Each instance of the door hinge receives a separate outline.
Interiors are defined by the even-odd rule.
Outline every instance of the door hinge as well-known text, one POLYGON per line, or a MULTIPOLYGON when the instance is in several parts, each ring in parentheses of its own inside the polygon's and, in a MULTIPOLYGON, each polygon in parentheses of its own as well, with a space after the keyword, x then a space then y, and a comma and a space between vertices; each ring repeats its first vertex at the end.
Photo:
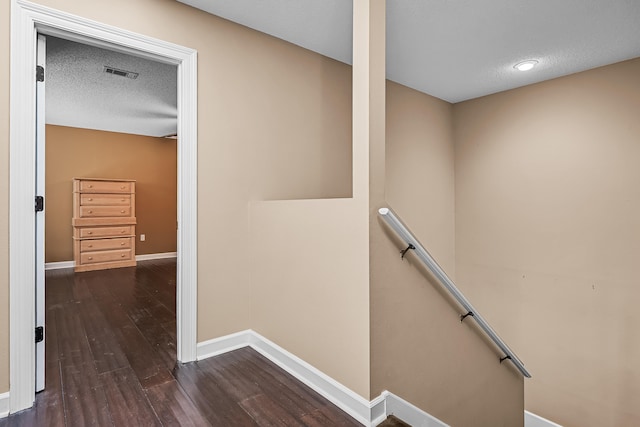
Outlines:
POLYGON ((35 328, 35 343, 38 343, 43 341, 44 337, 44 330, 43 326, 40 326, 35 328))
POLYGON ((40 212, 44 210, 44 200, 43 196, 35 196, 35 212, 40 212))
POLYGON ((36 68, 36 81, 39 82, 44 82, 45 74, 44 67, 43 67, 39 65, 36 68))

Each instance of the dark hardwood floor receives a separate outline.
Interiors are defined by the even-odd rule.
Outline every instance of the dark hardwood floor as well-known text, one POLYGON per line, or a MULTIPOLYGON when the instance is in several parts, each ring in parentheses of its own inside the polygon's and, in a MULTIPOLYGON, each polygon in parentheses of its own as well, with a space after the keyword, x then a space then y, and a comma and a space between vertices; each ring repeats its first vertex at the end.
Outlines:
POLYGON ((252 349, 244 348, 213 358, 187 364, 176 364, 175 278, 176 272, 175 261, 141 261, 137 267, 74 274, 71 269, 47 271, 46 279, 46 390, 37 394, 34 408, 0 419, 0 427, 17 426, 312 426, 361 426, 357 422, 329 402, 252 349))
POLYGON ((377 426, 380 427, 411 427, 411 425, 403 421, 392 415, 390 415, 387 419, 377 426))

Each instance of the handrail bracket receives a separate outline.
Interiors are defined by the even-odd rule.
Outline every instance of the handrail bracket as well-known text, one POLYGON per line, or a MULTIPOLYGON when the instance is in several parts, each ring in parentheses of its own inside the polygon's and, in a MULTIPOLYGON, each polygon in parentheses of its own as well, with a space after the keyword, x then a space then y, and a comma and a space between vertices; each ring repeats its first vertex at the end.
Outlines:
POLYGON ((406 249, 400 251, 401 255, 401 259, 405 259, 404 258, 406 254, 409 250, 414 250, 416 249, 414 245, 409 243, 406 249))
POLYGON ((474 316, 474 313, 470 311, 463 315, 460 315, 460 321, 462 322, 464 321, 466 317, 470 316, 474 316))
POLYGON ((508 360, 513 360, 510 358, 512 357, 508 355, 499 359, 500 361, 500 363, 501 365, 503 361, 508 360))

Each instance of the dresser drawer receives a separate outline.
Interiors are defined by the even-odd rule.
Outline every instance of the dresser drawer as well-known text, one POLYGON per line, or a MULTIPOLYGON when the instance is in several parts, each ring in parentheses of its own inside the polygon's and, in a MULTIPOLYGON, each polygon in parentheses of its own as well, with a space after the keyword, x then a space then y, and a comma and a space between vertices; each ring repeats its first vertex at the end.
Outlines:
POLYGON ((79 238, 95 238, 106 237, 125 236, 134 235, 133 231, 132 226, 121 226, 119 227, 99 227, 83 228, 79 228, 79 238))
POLYGON ((81 265, 87 264, 107 262, 124 261, 132 259, 132 253, 131 249, 123 249, 121 250, 111 250, 92 252, 85 252, 80 254, 80 261, 81 265))
POLYGON ((79 183, 79 188, 80 192, 85 193, 131 193, 132 187, 130 182, 106 181, 101 181, 81 180, 79 183))
POLYGON ((100 250, 121 249, 129 249, 132 247, 131 236, 126 238, 111 238, 92 240, 94 239, 86 240, 82 240, 80 243, 80 248, 81 252, 96 251, 100 250))
POLYGON ((131 213, 131 208, 128 206, 80 206, 80 218, 110 217, 129 217, 131 213))
POLYGON ((131 206, 131 196, 128 194, 97 194, 82 194, 80 197, 80 205, 85 206, 93 206, 97 205, 110 206, 131 206))

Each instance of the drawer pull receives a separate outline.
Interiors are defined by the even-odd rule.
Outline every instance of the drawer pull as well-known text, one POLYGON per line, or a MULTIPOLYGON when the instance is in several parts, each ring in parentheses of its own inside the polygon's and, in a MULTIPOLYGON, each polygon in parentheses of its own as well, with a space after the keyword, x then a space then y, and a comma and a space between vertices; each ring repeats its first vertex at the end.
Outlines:
POLYGON ((121 246, 124 246, 125 244, 125 242, 121 242, 121 246))
POLYGON ((90 214, 94 212, 91 210, 88 211, 90 214))
POLYGON ((88 247, 91 248, 94 246, 91 244, 89 244, 88 247))
POLYGON ((125 232, 125 230, 121 230, 121 234, 124 234, 125 232))
POLYGON ((123 189, 127 188, 123 185, 119 188, 123 189))
POLYGON ((94 233, 92 231, 88 231, 87 233, 88 235, 92 235, 94 233))
POLYGON ((121 257, 124 258, 125 256, 125 254, 121 254, 121 257))
POLYGON ((91 184, 87 186, 89 187, 87 188, 93 188, 93 185, 91 184))
POLYGON ((119 212, 124 213, 125 213, 125 210, 122 210, 119 212))
POLYGON ((88 201, 93 201, 93 199, 92 198, 88 198, 88 201))
POLYGON ((125 199, 121 199, 122 202, 125 202, 127 200, 125 199))
POLYGON ((93 257, 89 256, 91 257, 88 257, 89 260, 93 260, 93 257))

